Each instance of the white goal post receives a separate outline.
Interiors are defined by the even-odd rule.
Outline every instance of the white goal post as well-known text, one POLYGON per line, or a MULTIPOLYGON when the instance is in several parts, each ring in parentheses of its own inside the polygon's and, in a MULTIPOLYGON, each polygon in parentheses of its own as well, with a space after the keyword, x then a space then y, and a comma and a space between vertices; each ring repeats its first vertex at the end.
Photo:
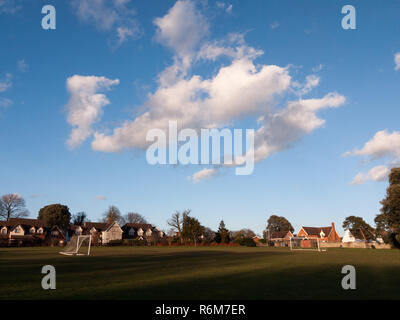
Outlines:
POLYGON ((290 238, 290 250, 295 251, 293 250, 312 251, 316 251, 320 252, 322 251, 326 251, 326 249, 322 249, 320 245, 320 240, 317 238, 297 237, 294 237, 290 238))
POLYGON ((91 235, 74 235, 70 240, 64 250, 64 251, 60 252, 60 254, 67 255, 90 255, 91 241, 91 235))

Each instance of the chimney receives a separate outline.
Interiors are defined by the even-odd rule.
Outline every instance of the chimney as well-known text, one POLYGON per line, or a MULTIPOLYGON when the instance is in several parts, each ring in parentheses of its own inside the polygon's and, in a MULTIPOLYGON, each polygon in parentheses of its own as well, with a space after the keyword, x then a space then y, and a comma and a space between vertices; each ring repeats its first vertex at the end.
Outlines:
POLYGON ((335 225, 334 222, 331 223, 332 229, 336 230, 335 229, 335 225))

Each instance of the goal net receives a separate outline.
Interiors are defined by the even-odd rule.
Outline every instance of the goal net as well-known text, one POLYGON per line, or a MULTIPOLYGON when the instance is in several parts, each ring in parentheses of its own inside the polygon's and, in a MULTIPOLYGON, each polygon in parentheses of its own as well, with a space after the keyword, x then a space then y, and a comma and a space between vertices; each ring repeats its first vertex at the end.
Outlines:
POLYGON ((294 250, 313 251, 324 251, 326 250, 322 250, 320 244, 320 240, 316 238, 298 237, 294 237, 290 238, 290 250, 294 250))
POLYGON ((74 235, 70 240, 64 250, 64 251, 60 252, 60 254, 67 255, 90 255, 91 239, 91 235, 80 235, 78 236, 74 235))

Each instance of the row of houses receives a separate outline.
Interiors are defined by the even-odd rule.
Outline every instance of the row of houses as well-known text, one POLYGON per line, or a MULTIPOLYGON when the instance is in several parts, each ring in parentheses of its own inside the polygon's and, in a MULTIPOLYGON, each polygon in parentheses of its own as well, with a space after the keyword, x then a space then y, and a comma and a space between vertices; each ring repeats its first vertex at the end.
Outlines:
MULTIPOLYGON (((327 243, 331 244, 335 247, 335 243, 339 246, 343 246, 340 244, 347 244, 348 247, 351 244, 362 243, 363 245, 366 243, 366 239, 359 239, 352 235, 352 234, 348 228, 345 232, 342 238, 335 229, 335 225, 332 221, 331 226, 327 227, 308 227, 302 226, 296 235, 289 231, 279 231, 271 232, 268 236, 268 240, 273 242, 275 246, 288 246, 291 238, 298 237, 296 238, 314 239, 318 239, 322 244, 327 243)), ((383 239, 378 237, 374 242, 379 244, 383 244, 383 239)))
POLYGON ((159 240, 165 237, 165 234, 156 227, 149 224, 128 223, 120 227, 117 221, 110 223, 104 223, 86 222, 81 226, 71 224, 67 231, 63 231, 57 226, 47 226, 43 221, 36 219, 11 218, 7 221, 0 221, 0 245, 64 245, 74 235, 92 235, 92 244, 107 244, 114 240, 131 239, 151 241, 159 240))
POLYGON ((298 232, 294 234, 290 231, 276 231, 270 232, 268 236, 268 240, 274 242, 274 246, 288 246, 291 238, 296 237, 312 239, 317 239, 321 242, 340 242, 343 240, 335 229, 335 225, 332 221, 331 226, 327 227, 308 227, 302 226, 298 232))

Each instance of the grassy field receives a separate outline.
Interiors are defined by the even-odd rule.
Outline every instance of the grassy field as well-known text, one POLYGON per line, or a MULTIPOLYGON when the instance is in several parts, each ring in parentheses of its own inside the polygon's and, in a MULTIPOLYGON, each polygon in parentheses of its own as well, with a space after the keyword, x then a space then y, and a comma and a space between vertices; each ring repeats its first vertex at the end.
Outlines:
POLYGON ((400 299, 400 250, 350 249, 330 249, 326 252, 291 252, 285 248, 213 248, 201 247, 197 248, 139 247, 102 247, 92 249, 92 256, 63 256, 58 254, 59 248, 0 248, 0 299, 400 299), (357 289, 345 291, 341 287, 341 267, 347 264, 355 265, 357 272, 357 289), (41 267, 47 264, 54 265, 57 272, 57 290, 42 290, 41 285, 41 267))

